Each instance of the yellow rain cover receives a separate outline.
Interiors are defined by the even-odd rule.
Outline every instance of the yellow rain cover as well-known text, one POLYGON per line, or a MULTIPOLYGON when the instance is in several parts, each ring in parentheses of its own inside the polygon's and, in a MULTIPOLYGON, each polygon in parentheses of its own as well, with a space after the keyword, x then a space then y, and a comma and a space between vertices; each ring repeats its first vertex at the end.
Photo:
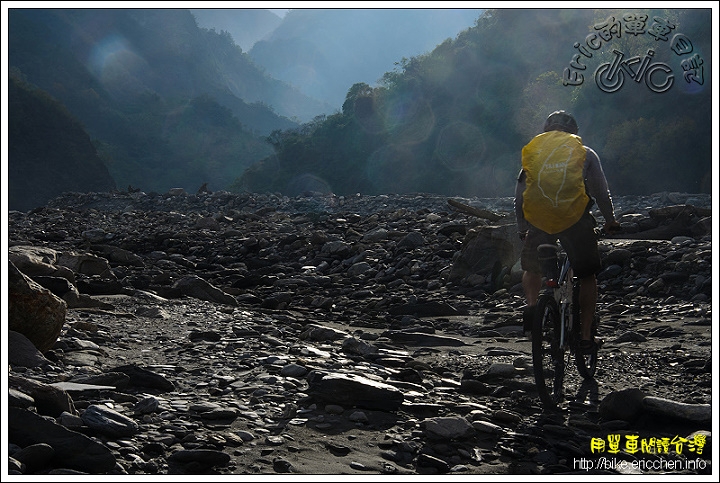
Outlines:
POLYGON ((536 227, 550 234, 558 233, 570 227, 580 219, 590 198, 586 195, 583 173, 583 168, 586 156, 586 150, 579 136, 559 131, 551 131, 539 134, 522 149, 522 166, 526 174, 526 186, 523 196, 523 211, 526 220, 536 227))

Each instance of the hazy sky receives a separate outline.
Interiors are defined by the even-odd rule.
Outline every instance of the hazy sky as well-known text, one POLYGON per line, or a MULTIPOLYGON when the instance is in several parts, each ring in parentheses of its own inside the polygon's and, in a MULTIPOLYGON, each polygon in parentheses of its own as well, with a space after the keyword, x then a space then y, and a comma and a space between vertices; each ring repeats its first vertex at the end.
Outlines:
MULTIPOLYGON (((173 8, 264 8, 273 12, 282 18, 291 8, 483 8, 478 2, 464 1, 447 1, 443 2, 433 1, 419 1, 415 2, 399 1, 354 1, 332 2, 308 1, 260 1, 234 2, 230 1, 184 2, 180 1, 173 4, 173 8), (277 7, 288 7, 286 8, 275 8, 277 7)), ((163 2, 151 2, 158 3, 157 7, 161 7, 163 2)), ((141 2, 145 4, 149 2, 141 2)))

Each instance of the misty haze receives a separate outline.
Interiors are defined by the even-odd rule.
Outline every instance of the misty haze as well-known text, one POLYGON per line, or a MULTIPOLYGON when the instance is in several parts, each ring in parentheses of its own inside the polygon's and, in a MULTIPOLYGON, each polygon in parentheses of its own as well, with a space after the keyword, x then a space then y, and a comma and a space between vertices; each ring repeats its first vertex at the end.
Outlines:
MULTIPOLYGON (((713 198, 717 128, 713 52, 718 8, 638 8, 210 8, 194 1, 191 8, 76 8, 41 2, 2 2, 7 9, 7 148, 4 303, 4 468, 10 476, 102 475, 109 478, 199 478, 329 475, 375 478, 510 477, 668 475, 684 478, 712 474, 716 352, 713 198), (550 242, 555 229, 569 262, 540 273, 554 258, 533 259, 535 243, 550 242), (572 211, 555 216, 561 202, 572 211)), ((264 5, 253 2, 206 3, 228 7, 264 5)))
POLYGON ((710 192, 711 186, 710 10, 642 10, 649 18, 666 17, 675 25, 664 41, 655 39, 649 24, 641 35, 618 21, 596 51, 577 44, 612 19, 623 19, 624 10, 290 9, 283 17, 264 9, 193 10, 171 9, 9 9, 10 136, 9 156, 10 206, 16 210, 37 207, 59 192, 132 188, 151 193, 180 188, 195 192, 204 182, 212 190, 300 193, 369 194, 423 192, 482 197, 510 196, 522 146, 540 130, 545 115, 559 108, 575 114, 583 141, 597 150, 615 194, 641 194, 663 191, 710 192), (654 62, 670 69, 671 88, 661 94, 628 77, 615 93, 603 92, 592 73, 613 60, 613 50, 638 57, 655 48, 654 62), (35 126, 50 108, 67 117, 39 143, 32 137, 44 132, 35 126), (677 33, 693 50, 684 57, 674 53, 672 39, 677 33), (101 174, 66 180, 64 162, 78 166, 72 171, 101 174), (684 66, 700 61, 699 76, 683 75, 684 66), (70 136, 80 136, 72 145, 64 141, 70 136))

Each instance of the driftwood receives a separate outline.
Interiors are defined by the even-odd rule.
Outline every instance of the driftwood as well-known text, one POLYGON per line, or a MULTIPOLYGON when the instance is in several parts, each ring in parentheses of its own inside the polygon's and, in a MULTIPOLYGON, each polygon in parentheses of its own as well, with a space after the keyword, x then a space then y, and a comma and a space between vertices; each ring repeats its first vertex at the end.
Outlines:
MULTIPOLYGON (((712 214, 712 209, 697 207, 690 205, 674 205, 649 210, 648 215, 658 223, 656 227, 636 232, 622 232, 611 236, 610 238, 640 240, 670 240, 675 237, 682 236, 696 237, 706 235, 710 230, 709 220, 712 214)), ((454 199, 448 199, 447 203, 454 208, 465 213, 494 222, 504 218, 508 214, 500 214, 487 210, 471 206, 454 199)))
POLYGON ((447 201, 449 205, 461 211, 474 216, 486 219, 490 221, 496 221, 500 220, 504 216, 490 211, 478 208, 465 204, 453 199, 448 199, 447 201))
POLYGON ((677 236, 685 236, 694 237, 704 234, 705 229, 701 222, 699 217, 707 217, 711 215, 711 210, 695 207, 691 205, 677 205, 654 209, 649 212, 650 217, 660 221, 660 225, 654 228, 634 233, 624 233, 613 235, 613 238, 655 240, 670 240, 677 236))
POLYGON ((685 216, 690 216, 707 217, 712 215, 712 209, 708 208, 697 207, 693 205, 683 204, 685 205, 674 205, 651 209, 648 213, 651 218, 662 220, 665 219, 675 218, 680 215, 685 216))
POLYGON ((680 402, 658 397, 646 396, 642 402, 644 407, 650 412, 665 418, 677 418, 699 423, 709 423, 712 419, 712 406, 709 404, 692 404, 680 402))

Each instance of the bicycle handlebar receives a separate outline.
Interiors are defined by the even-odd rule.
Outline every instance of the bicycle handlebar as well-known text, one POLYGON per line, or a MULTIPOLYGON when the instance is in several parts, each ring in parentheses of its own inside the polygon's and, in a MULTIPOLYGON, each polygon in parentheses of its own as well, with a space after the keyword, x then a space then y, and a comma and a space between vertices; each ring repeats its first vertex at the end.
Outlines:
POLYGON ((606 230, 606 226, 598 227, 594 229, 595 234, 598 239, 610 237, 620 234, 624 231, 620 225, 616 225, 614 230, 608 231, 606 230))

